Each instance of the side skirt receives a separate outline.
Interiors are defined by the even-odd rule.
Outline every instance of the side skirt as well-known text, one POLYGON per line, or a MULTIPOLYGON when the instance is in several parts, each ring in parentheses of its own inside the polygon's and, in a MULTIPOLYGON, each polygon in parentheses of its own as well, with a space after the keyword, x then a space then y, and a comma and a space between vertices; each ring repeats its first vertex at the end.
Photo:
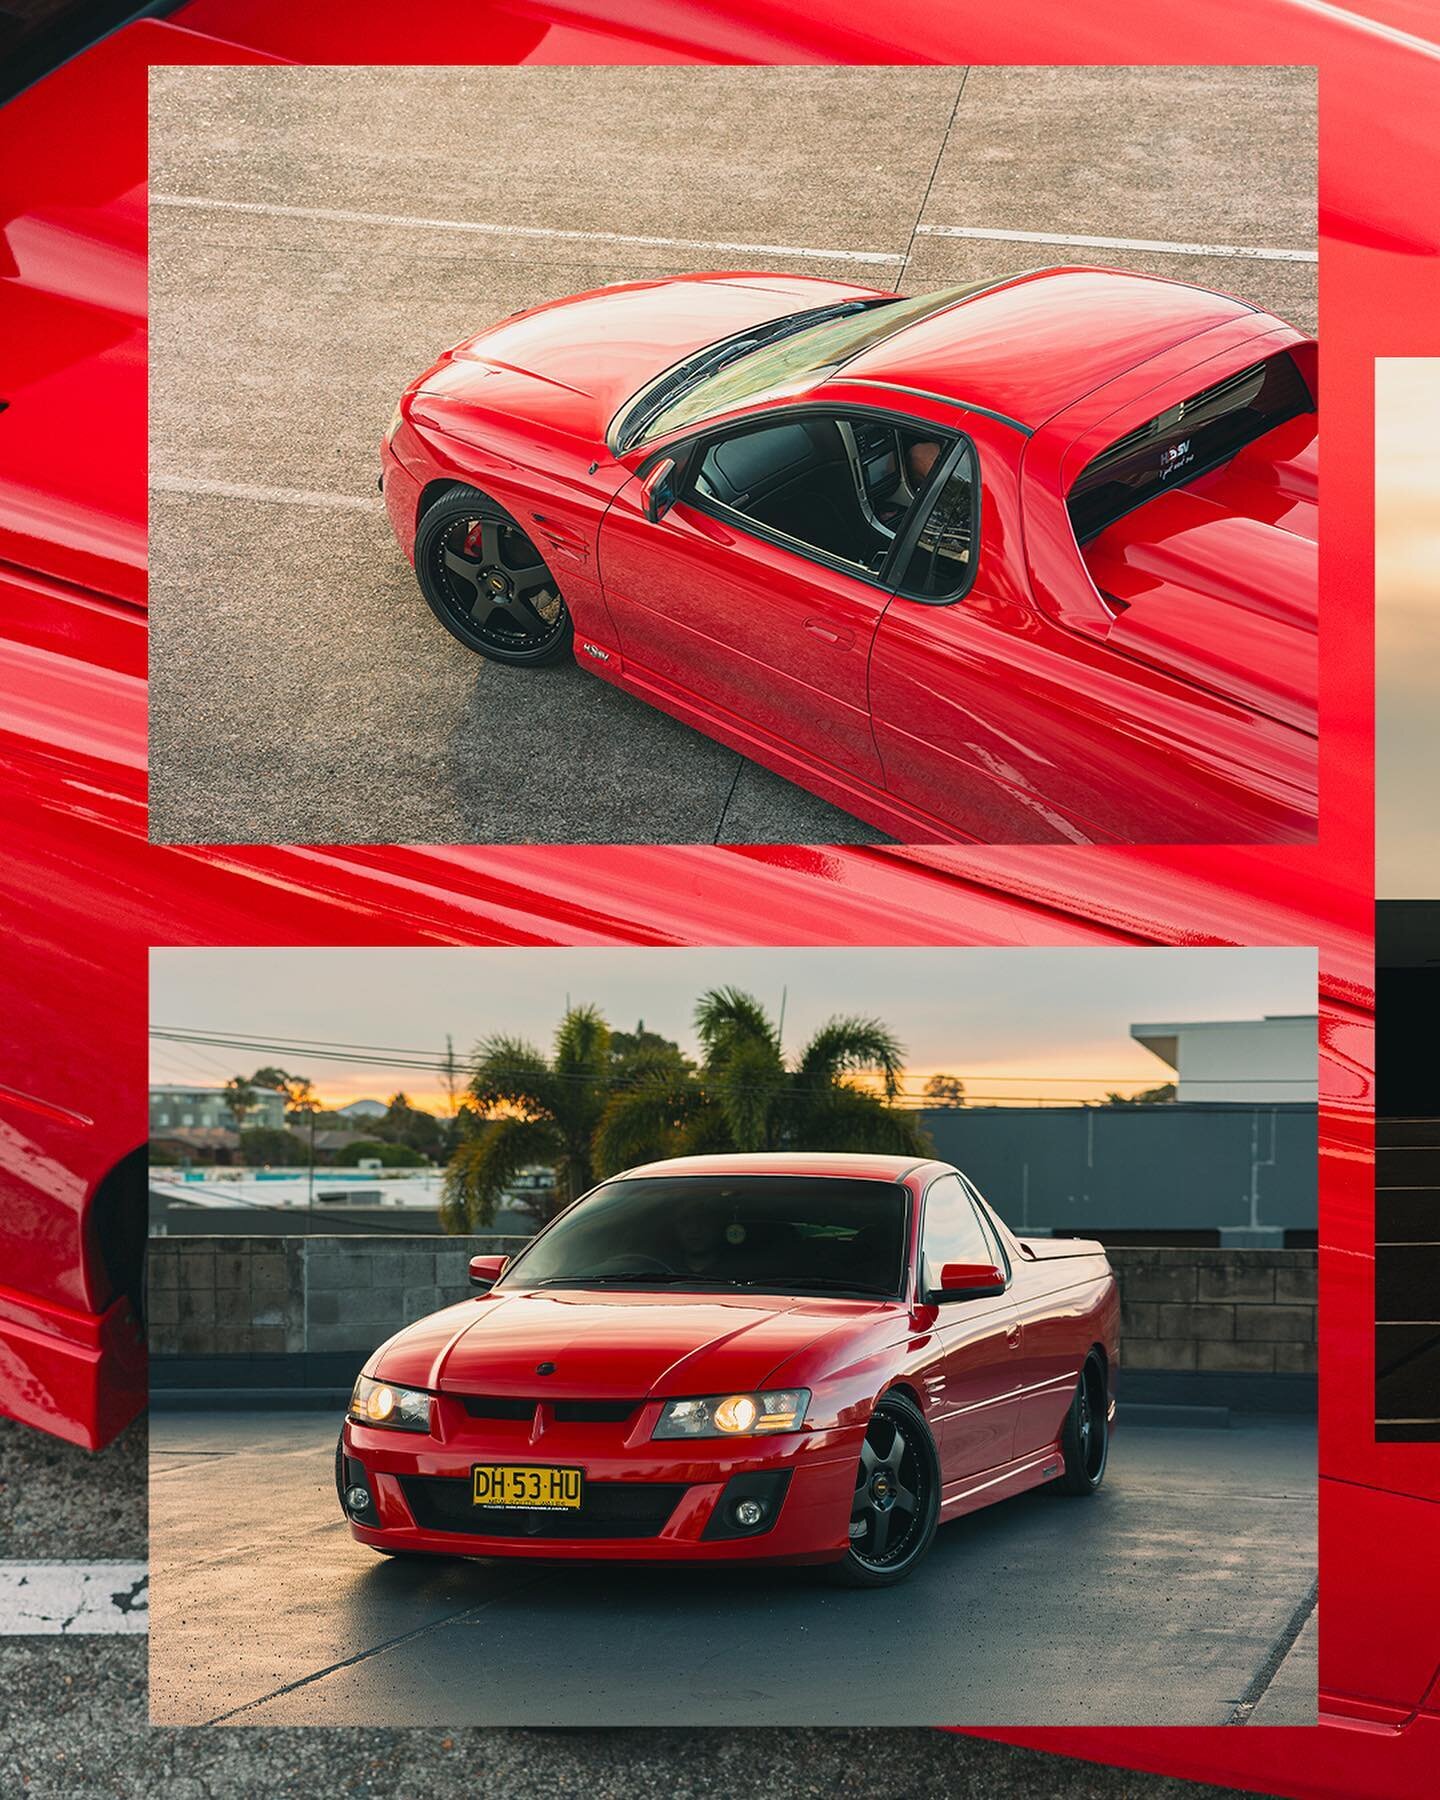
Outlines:
POLYGON ((1058 1442, 1041 1452, 1034 1453, 978 1475, 947 1484, 943 1490, 939 1517, 942 1523, 1045 1484, 1063 1474, 1064 1460, 1058 1442))

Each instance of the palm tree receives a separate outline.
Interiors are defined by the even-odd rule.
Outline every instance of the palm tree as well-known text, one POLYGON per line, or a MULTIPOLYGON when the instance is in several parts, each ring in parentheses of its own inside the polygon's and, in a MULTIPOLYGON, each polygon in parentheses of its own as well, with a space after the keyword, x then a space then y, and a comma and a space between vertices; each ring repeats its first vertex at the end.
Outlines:
POLYGON ((773 1149, 868 1150, 924 1154, 930 1145, 915 1121, 894 1105, 903 1075, 903 1050, 892 1032, 877 1019, 841 1016, 826 1022, 805 1045, 793 1069, 787 1066, 776 1026, 755 998, 729 987, 702 994, 694 1016, 705 1059, 697 1082, 657 1076, 611 1098, 594 1139, 596 1167, 604 1173, 650 1158, 715 1149, 749 1151, 773 1149), (851 1077, 865 1072, 880 1076, 880 1095, 856 1084, 851 1077))
POLYGON ((468 1091, 468 1110, 489 1120, 482 1130, 470 1130, 455 1149, 444 1175, 441 1221, 448 1232, 474 1231, 492 1225, 503 1190, 522 1169, 540 1164, 553 1168, 557 1177, 552 1214, 594 1185, 592 1143, 612 1087, 611 1030, 594 1006, 571 1007, 560 1022, 551 1059, 524 1040, 497 1033, 477 1044, 468 1091))

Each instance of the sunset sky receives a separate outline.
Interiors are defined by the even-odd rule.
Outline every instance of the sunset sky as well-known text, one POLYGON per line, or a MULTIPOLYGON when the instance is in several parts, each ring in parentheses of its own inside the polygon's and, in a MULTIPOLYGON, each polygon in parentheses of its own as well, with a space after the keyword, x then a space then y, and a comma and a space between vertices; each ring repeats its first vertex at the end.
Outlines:
MULTIPOLYGON (((708 987, 733 984, 753 993, 776 1016, 785 995, 784 1046, 792 1057, 816 1027, 838 1012, 879 1016, 900 1036, 907 1053, 907 1089, 918 1091, 932 1071, 958 1073, 976 1100, 1092 1099, 1164 1081, 1167 1068, 1128 1036, 1131 1023, 1309 1013, 1316 1008, 1315 954, 1310 949, 536 949, 170 949, 151 952, 152 1024, 212 1035, 374 1047, 440 1057, 449 1032, 461 1057, 488 1032, 523 1036, 547 1050, 567 999, 595 1003, 615 1027, 630 1029, 640 1020, 694 1052, 694 998, 708 987)), ((404 1090, 416 1104, 439 1109, 445 1096, 434 1072, 388 1066, 385 1053, 351 1066, 311 1049, 286 1053, 152 1040, 152 1080, 212 1086, 271 1062, 311 1077, 327 1106, 404 1090)))
POLYGON ((1394 358, 1377 361, 1376 410, 1377 877, 1379 895, 1390 898, 1440 897, 1440 817, 1434 804, 1435 778, 1440 759, 1440 497, 1440 359, 1394 358))

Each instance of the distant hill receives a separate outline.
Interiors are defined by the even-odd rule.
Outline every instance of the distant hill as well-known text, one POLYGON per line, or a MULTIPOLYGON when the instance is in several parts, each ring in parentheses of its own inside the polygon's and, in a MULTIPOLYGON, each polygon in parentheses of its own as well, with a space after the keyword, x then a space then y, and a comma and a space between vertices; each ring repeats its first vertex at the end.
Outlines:
POLYGON ((337 1109, 339 1115, 350 1118, 372 1118, 384 1116, 388 1110, 386 1104, 378 1100, 370 1098, 362 1098, 337 1109))

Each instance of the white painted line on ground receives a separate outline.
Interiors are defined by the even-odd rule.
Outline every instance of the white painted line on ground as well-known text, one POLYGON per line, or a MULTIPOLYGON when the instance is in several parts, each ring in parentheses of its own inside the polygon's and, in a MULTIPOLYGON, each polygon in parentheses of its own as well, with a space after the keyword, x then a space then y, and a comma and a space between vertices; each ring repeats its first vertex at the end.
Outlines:
POLYGON ((52 1561, 24 1562, 0 1560, 0 1637, 37 1635, 142 1634, 148 1630, 148 1576, 146 1563, 113 1561, 91 1562, 52 1561))
POLYGON ((362 495, 253 485, 179 476, 152 475, 149 482, 151 491, 196 496, 213 496, 273 503, 379 513, 383 508, 383 502, 378 495, 372 499, 362 495))
MULTIPOLYGON (((151 205, 371 225, 380 227, 451 231, 497 237, 515 237, 700 250, 895 266, 908 260, 903 253, 648 235, 434 218, 257 202, 245 202, 189 195, 151 195, 151 205)), ((1038 232, 995 228, 922 224, 916 226, 917 235, 1139 251, 1181 255, 1317 263, 1318 252, 1311 250, 1038 232)))
POLYGON ((151 206, 179 207, 395 228, 451 231, 497 237, 514 237, 666 248, 676 248, 896 266, 905 262, 904 254, 803 246, 711 240, 433 218, 267 203, 213 199, 197 195, 150 195, 151 206))
POLYGON ((1308 250, 1151 240, 959 226, 922 224, 915 227, 918 235, 1140 251, 1182 255, 1299 262, 1318 262, 1318 252, 1308 250))

